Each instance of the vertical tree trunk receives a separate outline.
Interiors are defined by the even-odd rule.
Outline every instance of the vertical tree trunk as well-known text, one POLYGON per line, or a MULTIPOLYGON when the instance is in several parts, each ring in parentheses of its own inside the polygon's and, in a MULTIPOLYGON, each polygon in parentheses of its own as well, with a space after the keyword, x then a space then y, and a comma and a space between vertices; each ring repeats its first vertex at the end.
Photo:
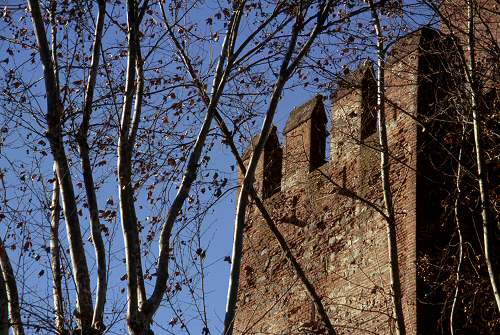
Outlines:
MULTIPOLYGON (((331 334, 335 334, 335 331, 327 314, 324 306, 312 283, 311 283, 297 260, 294 256, 285 239, 277 227, 274 221, 268 212, 253 186, 250 193, 263 217, 277 240, 285 256, 296 274, 302 282, 306 290, 313 301, 324 323, 331 334)), ((185 51, 175 36, 170 35, 186 67, 198 90, 204 104, 208 107, 210 99, 190 60, 185 51)), ((216 110, 215 115, 216 121, 236 161, 243 174, 246 174, 246 169, 230 132, 220 114, 216 110)))
MULTIPOLYGON (((143 2, 140 10, 134 0, 127 0, 128 47, 127 70, 125 89, 120 123, 118 143, 118 174, 121 221, 125 244, 125 254, 126 258, 128 290, 127 319, 129 333, 137 335, 149 333, 150 322, 145 317, 143 306, 145 299, 145 292, 140 249, 140 237, 137 225, 137 220, 134 201, 134 191, 132 185, 132 159, 135 142, 135 137, 140 119, 142 105, 144 81, 140 46, 139 28, 145 11, 148 5, 148 0, 143 2), (132 110, 134 106, 134 115, 132 119, 132 110), (134 104, 134 92, 135 94, 135 107, 134 104)), ((159 273, 167 270, 161 269, 159 273)))
POLYGON ((47 38, 43 19, 41 13, 38 0, 28 0, 28 5, 32 18, 34 30, 43 67, 47 100, 47 121, 48 127, 47 134, 55 164, 57 175, 61 188, 63 208, 66 224, 71 260, 77 295, 77 319, 80 327, 85 331, 91 329, 92 319, 92 302, 89 273, 86 260, 85 252, 78 215, 78 210, 72 181, 71 172, 69 168, 64 146, 62 134, 61 115, 63 111, 58 92, 58 84, 47 38))
POLYGON ((379 143, 381 151, 380 156, 380 170, 382 182, 384 205, 387 212, 386 222, 388 249, 390 261, 391 293, 393 305, 393 312, 396 324, 396 333, 402 335, 406 334, 405 324, 403 310, 402 295, 396 233, 396 223, 392 191, 391 189, 390 174, 389 148, 387 137, 385 109, 385 56, 384 37, 377 9, 372 0, 368 0, 371 12, 377 39, 377 112, 379 139, 379 143))
POLYGON ((5 288, 8 302, 7 306, 3 305, 1 309, 5 309, 8 305, 8 307, 10 318, 10 323, 13 329, 14 335, 24 335, 24 329, 22 321, 16 280, 9 258, 6 251, 5 246, 2 240, 0 238, 0 269, 2 273, 3 279, 5 283, 5 288))
MULTIPOLYGON (((144 88, 144 76, 143 61, 141 51, 141 45, 140 41, 137 41, 136 54, 136 72, 137 74, 135 99, 134 106, 134 114, 131 123, 131 128, 128 137, 128 145, 129 147, 127 160, 129 165, 131 166, 133 152, 136 141, 136 137, 142 112, 142 108, 144 88)), ((147 298, 145 290, 140 246, 140 242, 139 240, 134 251, 137 258, 138 302, 140 309, 147 298)), ((127 201, 132 212, 131 215, 135 220, 135 224, 137 227, 137 218, 135 209, 133 189, 132 188, 128 194, 127 201)), ((130 180, 129 184, 131 184, 131 180, 132 176, 130 175, 130 180)))
POLYGON ((135 6, 134 1, 127 1, 128 38, 128 49, 127 70, 124 99, 120 124, 118 144, 118 174, 120 205, 120 213, 124 238, 127 270, 127 292, 128 296, 127 317, 129 329, 131 333, 138 331, 141 327, 138 317, 138 303, 137 258, 136 252, 139 242, 139 236, 136 223, 130 201, 130 194, 133 194, 131 182, 131 168, 128 156, 131 149, 128 144, 128 135, 130 127, 130 118, 133 100, 135 81, 136 54, 135 50, 137 35, 135 27, 135 6))
MULTIPOLYGON (((228 291, 223 335, 231 335, 233 334, 240 275, 243 244, 243 233, 246 216, 246 210, 248 201, 249 193, 254 181, 254 176, 258 161, 268 137, 272 124, 272 120, 280 98, 286 80, 285 71, 281 71, 280 75, 274 87, 273 94, 262 128, 260 137, 251 157, 250 161, 238 198, 236 219, 234 225, 234 232, 229 285, 228 286, 228 291)), ((286 69, 290 60, 291 54, 295 47, 298 31, 296 30, 291 40, 287 59, 283 69, 286 69)))
POLYGON ((8 318, 8 308, 5 306, 8 306, 8 298, 6 288, 6 284, 3 275, 3 271, 0 271, 0 306, 2 306, 2 308, 0 308, 0 335, 9 335, 9 330, 10 326, 8 318))
POLYGON ((489 217, 489 210, 490 204, 489 193, 484 165, 483 150, 481 142, 481 130, 479 105, 480 97, 480 89, 478 85, 478 75, 476 67, 475 42, 475 24, 474 20, 476 4, 474 0, 468 0, 467 4, 468 8, 468 37, 469 59, 468 69, 469 71, 469 82, 471 98, 471 104, 473 121, 474 147, 476 155, 476 160, 481 207, 481 213, 483 228, 484 250, 489 277, 498 311, 500 312, 500 274, 494 263, 494 247, 495 231, 496 227, 489 217))
POLYGON ((90 119, 92 111, 94 91, 97 79, 100 54, 106 5, 105 0, 98 0, 98 12, 94 35, 94 39, 89 78, 85 92, 82 121, 77 137, 81 164, 86 194, 88 206, 91 235, 96 257, 97 267, 97 286, 96 299, 92 322, 94 328, 100 330, 104 330, 103 316, 106 299, 107 285, 107 278, 106 257, 105 248, 101 233, 99 215, 99 211, 93 177, 93 173, 89 155, 88 135, 90 119))
POLYGON ((55 327, 57 334, 65 334, 64 319, 63 294, 62 291, 62 277, 60 260, 59 243, 59 237, 60 205, 60 201, 59 196, 60 192, 60 188, 56 173, 54 172, 54 186, 51 205, 51 234, 50 243, 51 263, 53 282, 53 299, 55 314, 55 327))

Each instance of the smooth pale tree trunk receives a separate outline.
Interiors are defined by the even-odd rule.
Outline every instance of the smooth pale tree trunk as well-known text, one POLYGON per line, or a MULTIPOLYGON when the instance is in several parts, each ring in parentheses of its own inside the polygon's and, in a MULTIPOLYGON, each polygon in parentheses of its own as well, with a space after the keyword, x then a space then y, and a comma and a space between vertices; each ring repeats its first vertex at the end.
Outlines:
POLYGON ((8 318, 8 298, 6 288, 6 284, 3 276, 3 272, 1 270, 0 273, 0 306, 3 308, 0 308, 0 335, 9 335, 9 330, 10 326, 8 318))
POLYGON ((380 158, 380 170, 382 182, 383 199, 386 212, 386 221, 387 237, 390 266, 391 294, 393 307, 393 312, 396 325, 396 334, 402 335, 406 334, 406 330, 403 309, 401 284, 396 233, 396 222, 392 190, 391 191, 390 172, 389 149, 387 137, 385 109, 385 55, 384 38, 378 12, 372 0, 368 0, 371 12, 377 39, 377 116, 378 122, 379 144, 381 149, 380 158))
MULTIPOLYGON (((142 60, 140 54, 140 42, 137 40, 131 44, 136 46, 132 48, 135 58, 129 63, 135 62, 133 75, 136 77, 136 82, 134 112, 133 118, 130 117, 132 109, 124 111, 130 115, 122 119, 122 127, 120 132, 119 151, 118 155, 120 183, 120 208, 122 215, 122 225, 126 242, 126 258, 132 262, 127 262, 127 275, 129 279, 129 304, 131 301, 129 313, 133 328, 133 332, 137 333, 149 328, 149 324, 140 310, 146 299, 146 295, 143 278, 139 233, 137 226, 137 219, 134 201, 134 195, 132 187, 132 175, 131 171, 133 150, 137 129, 141 114, 144 84, 144 78, 142 64, 142 60)), ((124 101, 124 106, 128 106, 129 101, 124 101)), ((126 86, 131 89, 135 87, 126 86)))
MULTIPOLYGON (((188 195, 192 184, 196 178, 200 157, 209 131, 215 108, 227 78, 228 71, 223 71, 229 45, 235 42, 236 34, 242 12, 242 6, 232 16, 217 67, 213 85, 213 98, 194 146, 188 160, 187 167, 177 194, 170 209, 160 234, 157 278, 151 297, 146 300, 142 280, 142 269, 140 265, 139 242, 131 182, 131 160, 135 138, 140 118, 140 112, 142 101, 143 79, 141 72, 142 64, 140 57, 140 46, 137 34, 142 15, 135 12, 134 1, 127 1, 127 12, 129 31, 129 55, 127 69, 127 81, 120 125, 118 152, 118 171, 120 187, 120 209, 125 242, 128 282, 128 317, 129 333, 134 334, 143 334, 149 332, 149 325, 163 298, 167 287, 169 255, 169 242, 174 223, 188 195), (134 116, 132 118, 133 90, 137 78, 137 85, 134 116)), ((162 4, 160 3, 162 14, 166 17, 162 4)))
MULTIPOLYGON (((459 250, 458 263, 456 271, 456 286, 451 308, 450 313, 449 328, 450 326, 450 334, 453 335, 455 334, 454 322, 454 318, 455 310, 458 299, 459 292, 460 274, 463 256, 463 240, 460 221, 460 214, 459 207, 461 196, 461 184, 462 162, 462 148, 460 148, 458 156, 458 163, 456 175, 456 189, 457 193, 454 204, 454 210, 455 222, 459 239, 459 250)), ((463 142, 466 128, 464 122, 462 137, 461 141, 463 145, 463 142)))
MULTIPOLYGON (((144 77, 143 62, 141 52, 141 46, 138 40, 138 45, 136 50, 137 54, 136 65, 137 81, 134 108, 134 114, 132 119, 132 123, 128 138, 128 144, 129 148, 127 160, 130 167, 132 163, 133 148, 135 145, 135 141, 142 111, 142 106, 144 87, 144 77)), ((139 308, 145 302, 146 296, 142 266, 142 262, 140 254, 140 244, 137 244, 134 251, 138 259, 137 264, 137 272, 138 286, 137 291, 139 308)), ((132 211, 132 216, 135 220, 137 227, 137 219, 134 202, 135 202, 134 197, 133 190, 127 194, 127 200, 132 211)), ((131 185, 132 182, 130 174, 130 179, 129 184, 131 185)))
POLYGON ((47 38, 43 19, 41 14, 39 2, 35 0, 28 0, 28 7, 30 11, 44 73, 45 87, 47 98, 47 134, 55 164, 55 168, 61 189, 63 209, 66 222, 66 228, 69 245, 73 274, 77 295, 77 311, 76 315, 79 326, 84 331, 90 331, 93 313, 90 280, 78 215, 75 195, 70 171, 63 142, 61 124, 61 114, 63 110, 59 97, 58 84, 47 38))
POLYGON ((134 334, 140 334, 141 329, 145 326, 143 321, 139 320, 138 305, 138 280, 137 276, 138 260, 138 256, 136 252, 139 244, 139 235, 136 222, 136 218, 133 216, 134 210, 130 207, 134 205, 129 202, 130 195, 133 191, 130 184, 131 176, 131 167, 128 159, 129 155, 128 134, 130 127, 130 123, 134 92, 136 73, 136 63, 137 55, 136 51, 138 35, 137 34, 138 25, 135 20, 136 15, 135 10, 135 1, 127 1, 128 45, 127 69, 124 98, 122 108, 122 112, 120 124, 118 144, 118 172, 120 213, 125 246, 125 251, 127 271, 127 284, 128 292, 127 319, 128 323, 129 333, 134 334))
POLYGON ((485 260, 493 293, 498 310, 500 313, 500 273, 494 264, 494 244, 495 238, 499 233, 494 231, 498 228, 490 219, 490 204, 489 193, 486 176, 486 170, 484 166, 483 148, 481 142, 482 131, 481 131, 479 103, 480 99, 480 95, 478 83, 478 75, 476 66, 475 29, 475 8, 478 4, 473 0, 467 1, 468 11, 468 37, 469 59, 468 69, 469 71, 469 83, 473 123, 474 143, 474 147, 476 155, 477 177, 479 187, 481 207, 481 214, 483 229, 483 237, 485 260))
POLYGON ((101 48, 106 5, 105 0, 98 0, 98 11, 94 35, 94 38, 89 76, 85 92, 82 121, 77 137, 81 164, 87 200, 92 241, 96 257, 97 267, 97 285, 96 298, 92 322, 94 328, 100 330, 104 330, 104 325, 103 316, 106 299, 107 283, 106 253, 100 227, 99 210, 93 177, 92 166, 90 160, 88 138, 89 125, 92 112, 94 92, 97 78, 101 48))
POLYGON ((16 280, 5 246, 2 240, 0 238, 0 270, 1 270, 8 303, 7 305, 1 305, 2 309, 8 308, 10 319, 10 323, 12 327, 14 335, 24 335, 24 329, 21 317, 21 313, 20 308, 18 292, 16 280))
POLYGON ((51 231, 50 244, 51 264, 53 283, 53 300, 55 315, 55 329, 58 334, 65 334, 63 298, 61 265, 60 256, 59 233, 60 211, 61 211, 60 204, 60 187, 55 171, 54 174, 54 186, 51 204, 51 231))

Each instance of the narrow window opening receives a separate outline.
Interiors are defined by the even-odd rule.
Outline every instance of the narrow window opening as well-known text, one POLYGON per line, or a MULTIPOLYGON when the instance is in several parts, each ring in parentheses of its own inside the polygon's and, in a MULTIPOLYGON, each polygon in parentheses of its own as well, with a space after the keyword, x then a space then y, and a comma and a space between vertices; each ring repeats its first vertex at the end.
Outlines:
POLYGON ((274 126, 272 132, 270 135, 266 144, 264 152, 263 180, 262 191, 262 197, 265 199, 270 197, 281 190, 282 170, 282 160, 283 152, 280 146, 275 127, 274 126))
POLYGON ((326 120, 324 116, 324 111, 320 111, 315 113, 311 119, 312 124, 311 129, 311 133, 310 166, 310 171, 315 170, 326 162, 326 140, 327 136, 326 125, 326 120))
POLYGON ((263 193, 263 198, 265 199, 270 197, 276 193, 280 192, 281 188, 282 170, 282 149, 278 147, 271 151, 267 152, 265 165, 264 168, 263 193))
POLYGON ((374 134, 376 132, 377 122, 377 118, 375 108, 372 108, 368 109, 367 107, 367 111, 363 111, 362 123, 361 132, 361 140, 362 142, 367 138, 374 134))
POLYGON ((363 80, 362 89, 362 104, 361 127, 361 143, 376 132, 377 125, 376 98, 376 87, 372 72, 368 72, 363 80))

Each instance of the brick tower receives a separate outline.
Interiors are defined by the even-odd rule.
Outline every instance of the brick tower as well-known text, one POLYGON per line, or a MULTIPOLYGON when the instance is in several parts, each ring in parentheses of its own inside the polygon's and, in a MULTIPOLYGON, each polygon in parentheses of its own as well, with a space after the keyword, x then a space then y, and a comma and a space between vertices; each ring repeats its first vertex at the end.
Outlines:
MULTIPOLYGON (((280 147, 274 129, 256 174, 256 186, 274 220, 321 297, 333 324, 339 334, 391 334, 394 326, 391 316, 389 262, 385 221, 377 211, 383 204, 381 189, 378 145, 375 112, 375 81, 372 63, 366 62, 342 81, 333 95, 331 116, 330 161, 325 159, 327 117, 322 96, 317 96, 292 111, 284 129, 284 145, 280 147)), ((429 282, 428 273, 426 260, 439 258, 452 235, 447 218, 443 219, 443 202, 453 180, 448 177, 453 165, 444 162, 436 175, 435 164, 444 153, 436 143, 442 143, 448 134, 431 119, 445 103, 450 89, 449 66, 453 63, 452 42, 446 35, 428 28, 423 28, 397 40, 387 60, 386 79, 387 111, 386 120, 392 165, 390 178, 395 202, 398 250, 407 334, 431 334, 447 332, 439 317, 445 290, 436 291, 429 282)), ((245 236, 241 283, 235 329, 236 334, 322 334, 321 321, 308 295, 286 260, 255 206, 250 205, 245 236)), ((474 334, 465 331, 460 334, 474 334)))

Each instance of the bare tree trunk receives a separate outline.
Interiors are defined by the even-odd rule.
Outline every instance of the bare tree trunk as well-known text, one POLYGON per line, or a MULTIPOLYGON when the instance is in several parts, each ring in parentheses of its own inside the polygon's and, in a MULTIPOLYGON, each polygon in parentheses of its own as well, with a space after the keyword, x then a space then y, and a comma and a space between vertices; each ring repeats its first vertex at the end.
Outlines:
POLYGON ((118 172, 121 222, 124 237, 127 269, 128 291, 127 322, 130 334, 145 334, 149 332, 150 322, 146 320, 145 316, 142 310, 146 298, 140 250, 140 237, 137 225, 137 219, 134 201, 134 191, 132 185, 132 159, 136 135, 141 113, 144 84, 144 79, 139 32, 140 25, 149 2, 145 0, 139 9, 135 1, 129 0, 127 4, 128 44, 127 72, 124 98, 120 123, 118 146, 118 172), (132 117, 132 109, 134 109, 134 114, 132 117), (135 94, 135 106, 134 103, 134 92, 135 94))
MULTIPOLYGON (((120 208, 122 215, 122 223, 127 245, 126 249, 127 259, 131 260, 130 265, 127 261, 127 275, 129 279, 129 290, 133 290, 134 292, 129 291, 129 298, 132 303, 130 307, 130 314, 133 325, 137 324, 134 329, 139 330, 144 327, 145 319, 139 312, 146 298, 143 279, 142 266, 140 251, 140 241, 139 232, 137 228, 137 218, 135 208, 131 169, 133 150, 137 128, 140 117, 142 105, 142 98, 144 83, 144 79, 142 67, 142 60, 140 56, 140 43, 136 41, 135 53, 134 66, 135 75, 137 75, 137 85, 135 98, 134 117, 131 125, 130 118, 124 121, 129 124, 122 124, 122 131, 120 135, 119 148, 119 163, 120 189, 120 208)), ((128 105, 124 102, 124 106, 128 105)))
POLYGON ((129 332, 133 334, 139 334, 140 330, 143 326, 138 319, 138 303, 137 256, 136 251, 139 244, 139 235, 136 223, 136 219, 133 215, 134 211, 131 207, 130 196, 133 192, 131 182, 131 168, 129 158, 131 148, 128 146, 128 137, 133 99, 136 73, 136 61, 137 31, 138 27, 135 20, 136 14, 134 1, 127 1, 128 41, 128 49, 127 70, 124 99, 120 124, 118 146, 118 172, 120 207, 120 212, 125 245, 126 263, 127 267, 128 299, 127 317, 129 332))
POLYGON ((391 293, 393 304, 393 312, 395 317, 396 327, 396 333, 402 335, 406 334, 405 324, 403 310, 402 295, 396 233, 396 223, 390 177, 390 170, 389 151, 386 126, 385 105, 385 56, 384 37, 377 9, 372 0, 368 0, 374 22, 374 26, 377 37, 377 107, 378 111, 377 116, 378 120, 379 142, 381 149, 381 154, 380 167, 383 191, 383 196, 385 208, 387 212, 386 223, 388 247, 390 262, 391 293))
MULTIPOLYGON (((297 19, 293 27, 289 43, 280 70, 278 78, 274 86, 272 96, 269 105, 262 127, 259 140, 254 149, 239 193, 236 214, 233 243, 233 250, 231 260, 231 267, 225 318, 223 335, 232 335, 234 330, 234 322, 236 313, 242 254, 243 244, 243 233, 246 217, 246 211, 248 200, 253 184, 256 167, 268 138, 275 112, 285 84, 302 59, 308 52, 310 47, 322 29, 330 8, 330 1, 325 1, 319 9, 317 16, 318 20, 314 29, 294 60, 292 62, 292 56, 296 48, 296 44, 298 35, 303 28, 303 20, 302 13, 297 14, 297 19)), ((335 334, 332 326, 330 334, 335 334)))
MULTIPOLYGON (((4 286, 6 293, 8 303, 8 307, 10 318, 10 323, 13 329, 14 335, 24 335, 24 329, 22 321, 21 316, 17 286, 16 279, 8 256, 2 239, 0 239, 0 269, 2 273, 3 280, 5 284, 4 286)), ((5 309, 6 305, 2 305, 2 309, 5 309)))
POLYGON ((272 124, 272 120, 285 83, 287 79, 285 76, 287 67, 293 52, 299 31, 298 27, 300 25, 296 22, 289 45, 287 55, 283 62, 279 77, 275 85, 272 98, 264 121, 259 140, 254 150, 238 197, 237 214, 234 226, 233 249, 231 259, 231 266, 225 317, 224 324, 224 335, 233 335, 234 320, 236 313, 236 308, 240 274, 243 244, 243 231, 245 223, 247 206, 249 193, 254 181, 255 170, 262 151, 267 140, 272 124))
MULTIPOLYGON (((141 52, 141 46, 138 40, 136 51, 137 52, 136 65, 137 81, 134 108, 134 114, 132 119, 132 123, 128 139, 128 145, 130 149, 128 152, 129 156, 127 158, 130 166, 132 161, 133 149, 135 145, 136 136, 142 112, 142 106, 144 87, 144 77, 143 62, 141 52)), ((140 251, 140 242, 136 247, 135 253, 137 258, 137 269, 138 291, 138 301, 140 308, 146 300, 146 296, 140 251)), ((132 212, 132 216, 135 220, 135 224, 137 227, 137 219, 134 202, 134 197, 133 192, 128 193, 128 202, 132 212)), ((130 184, 131 182, 131 175, 130 177, 130 184)))
POLYGON ((61 120, 63 109, 59 98, 58 85, 53 62, 51 58, 49 46, 38 0, 28 0, 28 5, 31 12, 34 29, 44 70, 45 87, 47 95, 47 120, 48 126, 47 137, 50 143, 51 150, 54 158, 57 175, 61 188, 63 208, 66 222, 70 253, 77 294, 77 317, 80 327, 85 331, 91 328, 92 320, 92 301, 89 275, 78 216, 76 202, 71 175, 63 143, 61 120))
MULTIPOLYGON (((458 158, 458 163, 456 177, 456 187, 457 193, 456 198, 454 204, 454 213, 456 226, 459 239, 459 256, 458 263, 456 271, 456 286, 452 304, 450 312, 450 319, 449 323, 451 335, 454 335, 454 316, 456 304, 458 300, 460 276, 460 274, 463 256, 463 239, 462 235, 460 222, 459 207, 461 195, 461 183, 462 161, 462 148, 460 148, 458 158)), ((465 122, 463 126, 462 141, 462 145, 465 134, 465 122)))
POLYGON ((93 173, 89 155, 88 133, 90 120, 92 112, 94 91, 98 72, 100 54, 106 5, 105 0, 98 0, 98 12, 94 35, 94 39, 90 70, 88 81, 85 93, 82 122, 77 137, 83 176, 88 206, 91 235, 96 257, 97 267, 97 286, 96 299, 92 322, 94 328, 98 330, 104 330, 103 316, 106 299, 107 285, 107 280, 106 257, 105 248, 101 233, 99 215, 99 211, 93 177, 93 173))
MULTIPOLYGON (((252 186, 250 194, 255 201, 267 224, 275 236, 287 259, 290 263, 293 269, 303 284, 314 303, 327 328, 328 328, 331 334, 335 333, 333 327, 320 298, 315 289, 291 251, 285 239, 276 226, 272 218, 265 207, 262 201, 252 186)), ((170 30, 170 35, 183 61, 201 96, 203 102, 208 108, 210 99, 205 89, 184 49, 170 30)), ((246 174, 246 169, 229 130, 220 114, 216 110, 215 118, 226 140, 242 172, 246 174)))
POLYGON ((54 186, 51 205, 51 234, 50 243, 51 263, 53 282, 53 298, 55 314, 55 327, 57 334, 65 334, 63 298, 62 285, 62 277, 60 259, 59 232, 60 210, 60 201, 59 197, 60 193, 60 188, 56 173, 54 172, 54 186))
POLYGON ((3 306, 0 310, 0 335, 9 335, 9 330, 10 326, 8 318, 8 308, 5 307, 8 306, 8 298, 6 288, 6 284, 3 275, 3 271, 0 271, 0 306, 3 306))
POLYGON ((474 0, 468 0, 467 4, 468 8, 468 37, 469 59, 468 69, 469 71, 469 82, 471 98, 471 104, 473 121, 474 147, 476 154, 476 160, 481 206, 481 214, 483 226, 484 251, 489 277, 498 311, 500 312, 500 295, 499 291, 500 285, 500 274, 494 266, 494 248, 495 230, 496 226, 490 221, 489 212, 490 202, 489 193, 484 165, 483 150, 481 143, 481 127, 479 119, 480 117, 479 105, 480 95, 478 84, 478 75, 476 67, 475 51, 475 25, 474 20, 476 4, 474 0))

